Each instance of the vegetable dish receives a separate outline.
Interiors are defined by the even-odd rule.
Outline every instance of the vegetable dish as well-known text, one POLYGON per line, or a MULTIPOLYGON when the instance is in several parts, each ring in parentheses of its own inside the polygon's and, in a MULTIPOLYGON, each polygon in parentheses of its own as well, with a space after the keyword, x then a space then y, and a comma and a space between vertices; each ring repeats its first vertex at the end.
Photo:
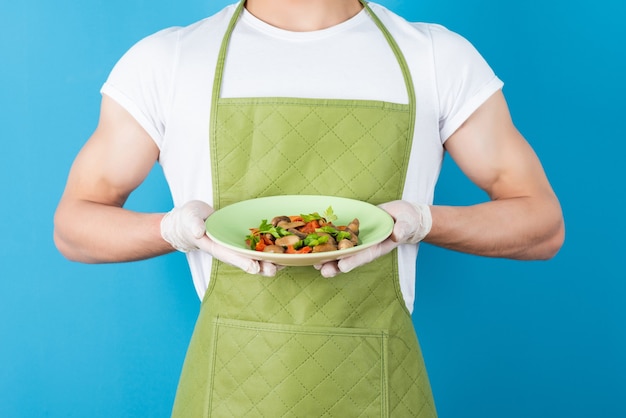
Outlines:
POLYGON ((322 216, 316 212, 309 214, 305 214, 289 216, 283 215, 274 217, 269 223, 266 219, 262 220, 260 227, 250 228, 250 234, 245 238, 246 244, 251 250, 276 253, 296 254, 317 253, 351 248, 359 244, 359 222, 356 218, 347 225, 337 225, 333 224, 337 217, 330 206, 322 216))

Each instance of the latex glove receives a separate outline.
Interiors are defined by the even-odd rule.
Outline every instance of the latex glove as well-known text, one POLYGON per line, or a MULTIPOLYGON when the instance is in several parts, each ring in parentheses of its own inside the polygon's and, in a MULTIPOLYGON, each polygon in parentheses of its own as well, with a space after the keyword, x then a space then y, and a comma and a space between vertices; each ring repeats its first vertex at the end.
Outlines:
POLYGON ((234 266, 250 274, 260 274, 266 276, 274 276, 278 267, 272 263, 259 261, 246 257, 216 243, 206 235, 205 221, 215 210, 205 202, 195 200, 188 202, 182 206, 174 208, 163 217, 160 225, 162 238, 180 252, 186 252, 201 250, 226 263, 234 266))
POLYGON ((415 204, 401 200, 397 200, 379 205, 379 207, 389 213, 394 220, 394 226, 390 237, 382 242, 363 251, 353 256, 347 257, 337 261, 315 266, 321 273, 325 277, 333 277, 340 273, 346 273, 360 266, 368 263, 390 252, 401 244, 415 244, 423 240, 430 231, 432 227, 432 217, 429 205, 415 204))

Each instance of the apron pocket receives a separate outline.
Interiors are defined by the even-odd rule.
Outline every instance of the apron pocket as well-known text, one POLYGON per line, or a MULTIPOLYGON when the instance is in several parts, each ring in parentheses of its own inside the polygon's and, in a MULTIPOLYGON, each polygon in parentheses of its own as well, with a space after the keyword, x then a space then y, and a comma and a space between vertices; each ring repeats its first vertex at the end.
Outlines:
POLYGON ((214 345, 210 371, 209 417, 334 417, 387 417, 387 334, 382 331, 348 328, 314 327, 252 322, 219 318, 216 321, 214 345))

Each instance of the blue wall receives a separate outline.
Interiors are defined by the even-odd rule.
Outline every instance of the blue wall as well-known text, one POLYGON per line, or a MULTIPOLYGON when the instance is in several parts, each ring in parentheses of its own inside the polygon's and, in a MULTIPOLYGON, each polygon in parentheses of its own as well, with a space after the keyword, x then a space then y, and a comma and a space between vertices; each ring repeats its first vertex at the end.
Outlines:
MULTIPOLYGON (((422 344, 441 418, 590 417, 626 417, 626 268, 624 264, 624 133, 623 129, 626 63, 626 5, 622 0, 532 1, 510 3, 496 0, 389 0, 380 2, 410 19, 441 23, 471 39, 506 83, 505 90, 515 121, 540 156, 564 207, 568 233, 566 244, 558 256, 549 262, 519 262, 472 257, 425 245, 421 252, 415 322, 422 344)), ((227 1, 77 1, 0 0, 0 194, 0 417, 168 417, 186 347, 199 306, 181 253, 138 263, 92 266, 67 262, 56 251, 52 242, 52 216, 72 160, 97 123, 99 88, 115 61, 137 40, 163 27, 190 23, 220 9, 227 1)), ((485 198, 466 181, 452 162, 447 160, 435 200, 447 204, 468 204, 485 198)), ((133 209, 165 211, 172 205, 158 167, 128 204, 133 209)))

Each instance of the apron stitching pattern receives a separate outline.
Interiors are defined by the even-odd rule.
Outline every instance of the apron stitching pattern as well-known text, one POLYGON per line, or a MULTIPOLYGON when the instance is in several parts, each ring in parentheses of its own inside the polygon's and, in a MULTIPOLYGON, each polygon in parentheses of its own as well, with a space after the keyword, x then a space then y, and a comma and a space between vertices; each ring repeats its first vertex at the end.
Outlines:
MULTIPOLYGON (((341 141, 341 137, 335 133, 341 123, 345 120, 349 118, 358 122, 365 130, 370 132, 383 121, 385 117, 381 118, 369 128, 365 126, 362 120, 353 112, 348 113, 332 125, 325 123, 322 116, 312 107, 312 113, 316 115, 319 121, 323 123, 327 127, 320 139, 327 137, 332 134, 337 140, 341 141)), ((308 119, 311 115, 305 115, 299 120, 295 122, 291 122, 281 113, 279 109, 275 109, 285 123, 287 123, 292 128, 292 132, 299 132, 301 124, 308 119)), ((396 142, 388 144, 383 144, 376 140, 375 135, 370 136, 377 144, 380 148, 384 148, 375 158, 376 161, 387 156, 387 150, 395 146, 396 142)), ((300 175, 304 174, 297 169, 303 159, 307 158, 311 158, 310 152, 314 152, 310 150, 301 154, 296 160, 291 162, 294 168, 300 175)), ((257 165, 254 172, 259 171, 269 178, 269 174, 263 171, 263 165, 257 165)), ((362 173, 358 172, 342 183, 348 184, 362 173)), ((279 183, 284 176, 290 175, 287 171, 269 185, 279 183)), ((378 191, 386 186, 386 182, 379 178, 377 180, 379 184, 378 191)), ((263 136, 269 141, 279 143, 284 140, 284 136, 275 141, 265 135, 263 136)), ((339 163, 341 156, 340 156, 327 165, 332 166, 339 163)), ((344 148, 348 149, 357 145, 355 143, 351 146, 343 142, 344 148)), ((250 132, 243 142, 247 144, 251 139, 250 132)), ((234 148, 224 156, 227 157, 238 149, 234 148)), ((359 160, 363 167, 369 166, 365 161, 359 160)), ((393 170, 398 173, 401 163, 399 162, 395 164, 398 170, 393 170)), ((287 155, 281 153, 281 157, 288 161, 289 159, 287 155)), ((315 150, 315 154, 321 158, 324 156, 315 150)), ((312 178, 310 182, 314 186, 316 178, 312 178)), ((230 120, 235 116, 231 115, 226 121, 230 120)), ((299 135, 304 144, 304 136, 299 135)), ((261 128, 258 134, 263 135, 261 128)), ((370 195, 368 199, 372 199, 373 195, 370 195)), ((376 173, 369 172, 370 176, 376 173)), ((266 193, 270 188, 266 188, 266 193)), ((318 189, 317 192, 322 192, 318 189)), ((392 179, 386 180, 391 181, 392 179)))
MULTIPOLYGON (((298 339, 299 334, 291 334, 286 331, 284 333, 290 336, 290 341, 293 340, 300 345, 303 350, 308 353, 308 358, 313 360, 317 364, 319 368, 324 368, 317 360, 316 354, 327 346, 335 342, 329 338, 325 343, 313 351, 310 351, 308 347, 301 344, 298 339)), ((313 388, 308 388, 297 378, 297 374, 295 373, 287 377, 295 377, 304 389, 311 393, 321 385, 328 379, 334 380, 329 372, 325 378, 319 379, 320 380, 313 388)), ((247 326, 243 324, 228 324, 220 323, 218 327, 237 328, 248 328, 254 331, 258 330, 258 328, 251 326, 247 326)), ((333 404, 326 407, 326 412, 328 412, 338 403, 345 398, 349 398, 352 403, 356 405, 355 401, 349 393, 349 391, 333 404)), ((378 335, 374 333, 369 333, 367 334, 363 334, 364 337, 371 338, 376 338, 380 340, 383 347, 386 336, 385 332, 378 335)), ((338 367, 346 363, 352 363, 353 367, 358 366, 352 362, 352 358, 349 353, 344 352, 343 359, 336 367, 338 367)), ((237 347, 238 351, 243 351, 245 347, 251 345, 254 341, 252 339, 237 347)), ((290 407, 285 403, 283 402, 289 409, 288 413, 297 408, 300 404, 296 404, 290 407)), ((353 384, 355 386, 366 378, 368 374, 364 373, 362 377, 358 381, 353 384)), ((330 335, 323 332, 314 332, 314 334, 327 337, 330 335)), ((228 363, 224 363, 222 369, 229 372, 228 363)), ((381 370, 385 370, 382 363, 380 373, 381 377, 385 377, 381 370)), ((334 344, 337 350, 343 352, 342 348, 336 344, 334 344)), ((253 404, 253 398, 244 392, 243 392, 253 404)), ((237 382, 244 388, 246 381, 237 382)), ((302 363, 294 372, 303 367, 305 363, 302 363)), ((229 373, 232 378, 236 380, 236 376, 229 373)), ((272 329, 272 331, 281 333, 281 330, 276 330, 272 329)), ((272 357, 279 355, 275 352, 272 355, 272 357)), ((376 398, 369 403, 371 404, 377 400, 376 398)), ((260 376, 264 378, 262 374, 258 374, 254 376, 260 376)), ((381 359, 381 364, 384 360, 384 355, 381 359)), ((251 374, 246 380, 250 379, 253 375, 251 374)), ((230 362, 236 361, 234 357, 230 362)), ((352 336, 359 336, 359 334, 357 333, 352 336)), ((375 366, 371 366, 370 369, 374 369, 375 366)), ((285 383, 285 379, 279 383, 285 383)), ((269 383, 268 387, 273 387, 269 383)), ((381 348, 381 353, 385 353, 384 352, 381 348)), ((274 394, 276 395, 280 397, 279 394, 274 394)), ((255 409, 254 406, 250 409, 255 409)), ((283 416, 287 416, 285 413, 283 416)), ((257 371, 260 366, 258 366, 257 371)))
MULTIPOLYGON (((343 119, 337 122, 334 127, 331 127, 327 124, 325 124, 328 129, 326 135, 328 135, 328 132, 334 132, 337 127, 341 122, 349 117, 358 122, 362 128, 368 132, 372 131, 375 125, 368 128, 357 116, 354 111, 352 111, 345 115, 343 119)), ((358 178, 361 174, 361 172, 356 172, 350 180, 345 182, 346 185, 352 184, 356 178, 358 178)), ((385 182, 378 178, 379 188, 383 188, 385 182)), ((348 144, 344 143, 345 148, 349 149, 354 147, 356 144, 349 146, 348 144)), ((380 145, 375 136, 371 135, 372 139, 379 145, 380 145)), ((362 166, 366 167, 367 165, 363 160, 359 160, 362 166)), ((337 135, 337 139, 341 142, 341 136, 337 135)), ((369 195, 367 200, 371 200, 373 195, 369 195)), ((359 159, 358 155, 354 154, 353 155, 354 158, 359 159)), ((323 118, 318 114, 319 119, 323 122, 323 118)), ((317 110, 313 109, 313 112, 317 114, 317 110)), ((380 124, 382 120, 380 120, 375 124, 380 124)), ((373 171, 369 174, 376 175, 373 171)), ((389 147, 393 146, 393 144, 389 144, 389 147)), ((384 155, 384 153, 381 153, 380 156, 384 155)))
POLYGON ((389 112, 397 112, 402 113, 410 111, 410 105, 392 102, 372 100, 350 99, 341 99, 295 98, 289 97, 281 98, 271 97, 250 98, 246 97, 236 98, 222 97, 218 99, 218 105, 225 107, 237 107, 241 105, 253 105, 259 107, 281 105, 287 105, 297 107, 311 107, 344 108, 348 107, 377 110, 383 110, 389 112))

